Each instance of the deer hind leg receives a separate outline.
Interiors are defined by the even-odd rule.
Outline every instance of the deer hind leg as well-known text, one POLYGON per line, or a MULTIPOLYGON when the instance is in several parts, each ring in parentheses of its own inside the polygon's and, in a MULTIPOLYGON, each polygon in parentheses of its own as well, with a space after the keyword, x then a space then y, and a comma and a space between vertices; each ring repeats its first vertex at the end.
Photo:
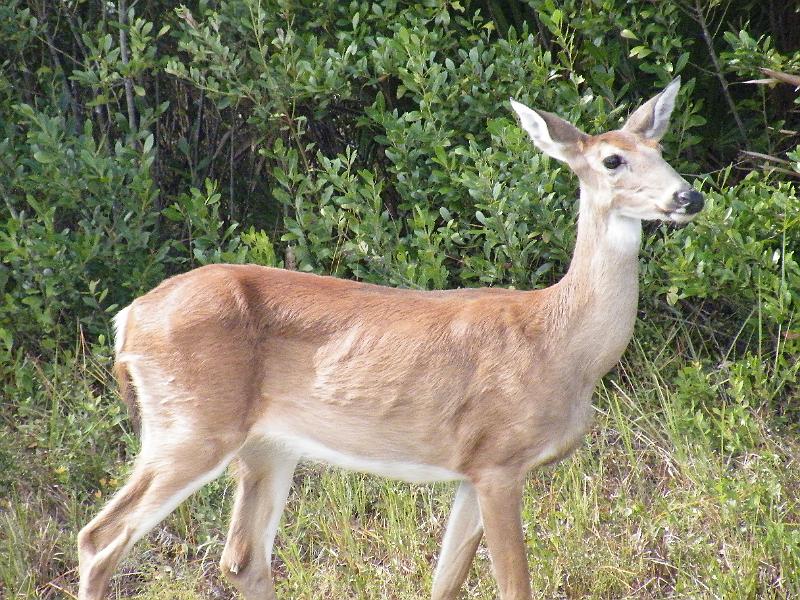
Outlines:
POLYGON ((272 600, 276 597, 272 578, 271 559, 274 540, 291 484, 298 457, 284 449, 263 441, 255 440, 249 442, 239 451, 237 474, 238 483, 235 500, 227 541, 221 559, 221 569, 247 600, 272 600))
POLYGON ((465 480, 459 486, 448 521, 440 555, 434 577, 432 596, 432 600, 451 600, 456 598, 466 578, 483 533, 483 527, 475 488, 465 480))
POLYGON ((181 502, 205 484, 219 476, 241 446, 246 436, 243 426, 228 419, 229 425, 214 411, 214 405, 225 404, 222 400, 241 397, 243 390, 227 388, 208 380, 200 384, 180 384, 160 367, 156 360, 142 361, 129 365, 141 408, 141 449, 128 482, 78 534, 79 571, 80 577, 79 600, 98 600, 102 598, 109 579, 119 561, 134 543, 174 510, 181 502))
POLYGON ((145 450, 137 461, 134 471, 128 482, 112 499, 97 516, 80 531, 78 538, 80 583, 78 600, 98 600, 103 597, 108 582, 117 564, 133 544, 176 508, 185 499, 203 485, 219 476, 232 458, 233 451, 203 439, 203 443, 185 447, 159 448, 157 452, 145 450))

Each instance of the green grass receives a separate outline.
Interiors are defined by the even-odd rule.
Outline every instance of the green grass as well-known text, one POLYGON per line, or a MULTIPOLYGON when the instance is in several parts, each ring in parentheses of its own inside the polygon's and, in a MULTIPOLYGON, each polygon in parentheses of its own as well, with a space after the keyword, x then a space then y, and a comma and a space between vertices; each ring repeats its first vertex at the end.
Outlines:
MULTIPOLYGON (((773 368, 777 361, 754 361, 746 356, 714 368, 690 361, 679 365, 669 350, 655 355, 634 343, 621 367, 598 388, 596 424, 581 449, 560 465, 532 473, 525 497, 524 510, 533 588, 540 598, 800 598, 800 474, 796 400, 784 386, 797 373, 773 368)), ((3 405, 0 456, 0 598, 68 598, 76 592, 75 534, 122 482, 128 467, 122 451, 135 447, 108 381, 108 354, 77 351, 45 366, 20 358, 14 370, 14 397, 3 405)), ((298 469, 276 546, 275 567, 279 597, 319 599, 368 598, 415 599, 428 596, 434 564, 454 490, 452 485, 415 486, 308 464, 298 469)), ((112 582, 113 598, 174 599, 229 598, 234 594, 217 570, 233 493, 232 482, 225 476, 194 496, 138 545, 120 567, 112 582)), ((464 598, 495 598, 487 551, 481 546, 464 590, 464 598)))

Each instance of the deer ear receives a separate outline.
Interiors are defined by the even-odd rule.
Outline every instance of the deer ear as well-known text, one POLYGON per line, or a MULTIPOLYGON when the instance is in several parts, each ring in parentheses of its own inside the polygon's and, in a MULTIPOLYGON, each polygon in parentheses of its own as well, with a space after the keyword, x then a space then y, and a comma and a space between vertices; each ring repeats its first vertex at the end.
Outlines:
POLYGON ((577 144, 588 137, 588 136, 570 123, 551 113, 530 108, 510 98, 511 105, 518 116, 522 126, 539 149, 550 156, 564 162, 569 162, 569 158, 577 152, 577 144))
POLYGON ((653 141, 658 141, 662 138, 668 127, 670 117, 674 108, 677 95, 680 88, 680 77, 677 77, 660 93, 651 99, 631 114, 622 129, 653 141))

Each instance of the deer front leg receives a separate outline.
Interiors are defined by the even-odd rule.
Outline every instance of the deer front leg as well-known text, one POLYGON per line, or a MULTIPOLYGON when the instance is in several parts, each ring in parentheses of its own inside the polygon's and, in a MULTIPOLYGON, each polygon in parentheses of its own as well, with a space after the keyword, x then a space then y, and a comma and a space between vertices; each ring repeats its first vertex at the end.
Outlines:
POLYGON ((475 489, 471 484, 465 481, 459 487, 451 510, 433 583, 432 600, 452 600, 457 598, 459 590, 465 581, 483 532, 479 507, 475 489))
POLYGON ((485 533, 485 537, 499 591, 499 597, 503 600, 531 600, 531 588, 521 516, 523 480, 507 480, 500 478, 482 480, 476 484, 477 495, 485 533))

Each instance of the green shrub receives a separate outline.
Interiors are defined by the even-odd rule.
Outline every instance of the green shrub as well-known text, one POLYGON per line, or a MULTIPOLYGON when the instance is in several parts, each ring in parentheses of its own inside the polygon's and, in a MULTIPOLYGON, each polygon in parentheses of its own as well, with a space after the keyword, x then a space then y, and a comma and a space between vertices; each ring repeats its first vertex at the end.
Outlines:
POLYGON ((163 276, 162 255, 152 237, 156 216, 153 206, 157 194, 148 171, 153 160, 152 137, 145 140, 142 152, 137 152, 120 144, 109 154, 96 144, 90 120, 80 135, 68 135, 63 117, 47 115, 23 104, 15 109, 20 124, 26 134, 2 142, 3 163, 14 168, 5 171, 1 179, 6 205, 0 229, 0 253, 2 257, 0 323, 14 323, 13 330, 4 329, 16 345, 53 352, 59 344, 73 337, 79 323, 88 326, 93 335, 106 330, 98 316, 151 286, 163 276))

